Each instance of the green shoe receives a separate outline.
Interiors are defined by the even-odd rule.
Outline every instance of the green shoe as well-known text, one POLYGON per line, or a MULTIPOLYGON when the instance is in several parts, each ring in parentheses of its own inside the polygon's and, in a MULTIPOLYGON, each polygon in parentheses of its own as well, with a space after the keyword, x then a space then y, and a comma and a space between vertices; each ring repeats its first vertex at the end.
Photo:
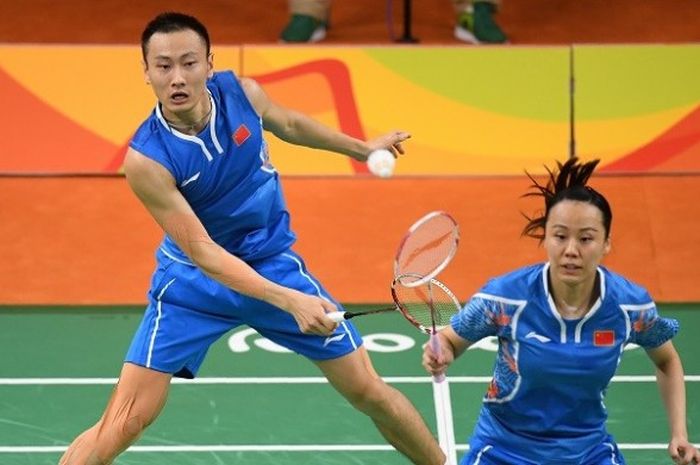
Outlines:
POLYGON ((489 2, 474 2, 473 7, 459 15, 455 29, 454 34, 456 38, 465 42, 476 44, 501 44, 507 42, 507 37, 495 21, 493 17, 496 11, 496 5, 489 2))
POLYGON ((298 43, 317 42, 323 40, 326 35, 326 23, 308 15, 294 14, 285 28, 281 33, 280 40, 287 43, 298 43))

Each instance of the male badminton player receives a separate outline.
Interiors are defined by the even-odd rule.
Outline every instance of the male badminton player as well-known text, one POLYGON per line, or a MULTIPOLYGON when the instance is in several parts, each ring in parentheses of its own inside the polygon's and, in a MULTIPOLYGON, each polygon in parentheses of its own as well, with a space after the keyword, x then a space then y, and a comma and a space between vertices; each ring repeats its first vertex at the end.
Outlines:
POLYGON ((60 465, 86 465, 109 464, 142 434, 163 408, 172 376, 194 378, 210 345, 231 329, 246 323, 268 338, 312 360, 349 403, 370 417, 387 440, 416 464, 443 465, 445 457, 426 425, 406 397, 382 381, 373 368, 357 332, 350 322, 336 323, 324 316, 339 307, 291 248, 295 241, 276 170, 271 164, 263 134, 263 129, 290 143, 336 152, 364 161, 372 150, 384 149, 403 154, 401 143, 410 136, 399 130, 365 142, 326 127, 304 115, 275 104, 255 81, 237 77, 231 72, 214 72, 208 31, 196 18, 178 13, 163 13, 151 21, 142 34, 142 46, 145 76, 159 102, 133 138, 124 165, 129 185, 166 234, 157 251, 157 267, 151 282, 148 307, 127 354, 120 378, 102 418, 73 442, 60 461, 60 465))

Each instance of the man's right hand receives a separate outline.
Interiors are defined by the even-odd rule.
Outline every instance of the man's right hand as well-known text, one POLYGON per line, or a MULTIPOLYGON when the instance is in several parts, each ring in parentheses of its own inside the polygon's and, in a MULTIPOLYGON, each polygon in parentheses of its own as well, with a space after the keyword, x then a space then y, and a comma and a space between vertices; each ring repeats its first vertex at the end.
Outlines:
POLYGON ((332 303, 324 299, 317 296, 308 295, 298 291, 289 289, 285 296, 286 301, 281 308, 289 313, 293 316, 302 332, 308 334, 325 335, 329 335, 333 333, 339 324, 332 321, 327 317, 327 313, 337 311, 337 307, 332 303))

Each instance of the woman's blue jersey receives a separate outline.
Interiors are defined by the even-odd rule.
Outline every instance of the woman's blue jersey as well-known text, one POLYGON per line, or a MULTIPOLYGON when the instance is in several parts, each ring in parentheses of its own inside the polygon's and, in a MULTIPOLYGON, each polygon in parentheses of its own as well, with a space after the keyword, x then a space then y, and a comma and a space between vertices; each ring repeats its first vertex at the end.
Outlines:
MULTIPOLYGON (((129 146, 164 166, 174 177, 178 187, 213 240, 232 254, 249 262, 274 255, 289 248, 296 239, 289 226, 289 215, 283 198, 278 174, 269 161, 267 146, 263 136, 261 119, 250 103, 233 73, 229 71, 214 74, 207 84, 212 106, 211 122, 196 136, 184 134, 170 127, 164 118, 159 105, 137 131, 129 146)), ((188 263, 189 259, 167 234, 160 249, 171 258, 188 263)))
POLYGON ((603 267, 599 267, 600 296, 585 317, 575 320, 564 320, 556 309, 548 285, 548 263, 520 269, 489 281, 452 320, 452 327, 462 337, 472 342, 495 335, 500 343, 492 382, 485 396, 480 416, 473 435, 473 442, 480 445, 491 444, 535 463, 577 464, 605 441, 609 441, 605 426, 607 415, 603 400, 607 388, 617 368, 625 345, 632 342, 646 348, 655 348, 672 338, 678 330, 678 321, 659 317, 654 302, 644 289, 603 267))

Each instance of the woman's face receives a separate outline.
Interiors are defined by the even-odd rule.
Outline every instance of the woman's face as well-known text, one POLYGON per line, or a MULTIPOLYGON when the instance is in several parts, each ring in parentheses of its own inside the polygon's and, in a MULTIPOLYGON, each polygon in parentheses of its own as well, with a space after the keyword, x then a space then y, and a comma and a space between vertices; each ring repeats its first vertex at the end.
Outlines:
POLYGON ((610 241, 603 223, 603 214, 599 208, 590 203, 564 199, 551 208, 545 227, 545 235, 544 244, 550 263, 550 275, 552 279, 568 285, 575 285, 585 283, 595 279, 596 271, 603 258, 610 251, 610 241))

